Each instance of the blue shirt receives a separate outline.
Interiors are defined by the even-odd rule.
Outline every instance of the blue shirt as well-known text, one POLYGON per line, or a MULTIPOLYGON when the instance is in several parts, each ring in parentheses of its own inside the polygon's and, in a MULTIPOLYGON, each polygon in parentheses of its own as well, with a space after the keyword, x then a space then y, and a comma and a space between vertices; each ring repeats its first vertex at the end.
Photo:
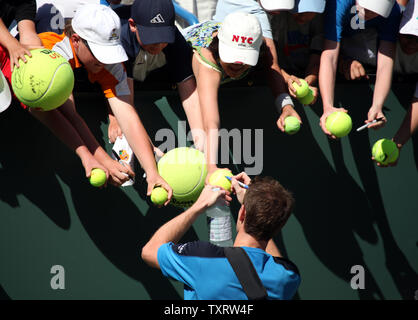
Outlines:
MULTIPOLYGON (((223 248, 203 241, 196 241, 183 244, 168 243, 161 246, 158 251, 158 262, 164 276, 170 277, 184 283, 184 300, 248 300, 232 268, 224 254, 223 248)), ((297 267, 287 259, 274 257, 262 250, 257 248, 243 247, 253 264, 268 294, 268 299, 281 299, 285 300, 292 299, 297 290, 300 283, 300 277, 297 267)))
MULTIPOLYGON (((340 42, 343 37, 349 37, 361 31, 360 25, 355 8, 356 2, 355 0, 328 0, 326 4, 324 21, 325 39, 340 42)), ((396 42, 401 16, 400 6, 395 2, 395 4, 388 18, 386 18, 379 16, 365 22, 364 27, 367 28, 376 28, 379 40, 382 40, 392 42, 396 42)))
MULTIPOLYGON (((188 44, 176 26, 175 40, 174 43, 170 43, 163 49, 167 62, 168 72, 172 81, 176 83, 179 83, 193 76, 192 63, 192 56, 193 52, 191 47, 188 44)), ((129 24, 126 20, 121 20, 122 24, 121 29, 121 41, 129 59, 125 64, 128 77, 132 77, 133 70, 132 66, 137 56, 142 49, 137 40, 136 34, 130 31, 129 24)))
POLYGON ((259 21, 263 32, 263 37, 271 39, 273 38, 271 28, 267 14, 264 10, 259 4, 257 0, 218 0, 215 14, 213 20, 218 22, 222 22, 227 15, 235 11, 243 11, 247 13, 254 14, 259 21))

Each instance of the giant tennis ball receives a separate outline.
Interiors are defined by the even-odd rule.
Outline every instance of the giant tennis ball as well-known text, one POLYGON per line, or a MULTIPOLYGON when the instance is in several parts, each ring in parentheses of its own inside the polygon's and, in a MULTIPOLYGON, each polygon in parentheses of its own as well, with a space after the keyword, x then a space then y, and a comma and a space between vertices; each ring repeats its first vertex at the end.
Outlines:
POLYGON ((32 57, 27 59, 27 64, 20 60, 19 62, 20 68, 14 67, 12 75, 12 84, 13 90, 17 98, 24 104, 32 108, 40 108, 45 111, 54 109, 62 105, 68 98, 73 90, 74 82, 74 77, 72 68, 66 59, 56 52, 46 49, 35 49, 31 51, 32 57))
POLYGON ((340 138, 345 136, 348 135, 352 128, 352 122, 351 118, 347 113, 339 111, 336 111, 328 116, 326 120, 326 126, 327 130, 337 137, 340 138))
POLYGON ((299 99, 305 97, 309 92, 309 87, 308 83, 304 80, 303 79, 299 79, 301 85, 298 85, 297 82, 293 82, 292 85, 296 90, 296 97, 299 99))
POLYGON ((151 194, 151 201, 156 205, 160 206, 164 204, 168 199, 168 193, 164 188, 160 187, 155 187, 157 188, 154 188, 151 194))
POLYGON ((91 172, 89 180, 91 185, 95 187, 100 187, 104 185, 106 181, 107 180, 105 171, 101 170, 103 169, 96 168, 91 171, 91 172))
POLYGON ((219 169, 212 173, 212 174, 209 178, 209 183, 210 185, 220 187, 228 191, 231 191, 231 183, 226 177, 226 176, 231 177, 233 176, 231 172, 229 170, 225 169, 219 169))
POLYGON ((168 151, 159 161, 158 164, 158 171, 161 177, 169 184, 173 191, 173 195, 170 203, 179 208, 190 207, 198 198, 204 187, 207 173, 206 163, 204 154, 198 150, 192 148, 182 147, 168 151))
POLYGON ((372 155, 376 161, 384 165, 387 165, 394 162, 398 159, 399 154, 399 150, 396 145, 392 140, 384 139, 379 139, 373 146, 372 151, 372 155))
POLYGON ((285 124, 284 128, 286 133, 290 135, 292 135, 296 133, 300 130, 300 124, 299 120, 295 117, 291 116, 289 116, 285 118, 284 123, 285 124))

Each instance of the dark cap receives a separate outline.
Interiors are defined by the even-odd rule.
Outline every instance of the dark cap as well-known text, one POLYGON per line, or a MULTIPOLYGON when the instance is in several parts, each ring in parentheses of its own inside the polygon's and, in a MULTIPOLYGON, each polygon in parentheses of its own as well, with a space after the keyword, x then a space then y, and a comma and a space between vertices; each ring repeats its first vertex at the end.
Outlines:
POLYGON ((175 19, 175 12, 172 0, 135 0, 131 8, 131 17, 137 25, 137 27, 141 41, 144 45, 159 43, 173 43, 175 39, 175 27, 174 23, 175 19))

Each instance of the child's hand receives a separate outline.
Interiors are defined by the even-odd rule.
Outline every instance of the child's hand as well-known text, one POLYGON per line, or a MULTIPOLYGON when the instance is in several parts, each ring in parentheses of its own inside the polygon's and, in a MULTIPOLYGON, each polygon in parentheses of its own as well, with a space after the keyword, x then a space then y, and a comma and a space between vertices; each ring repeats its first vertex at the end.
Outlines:
POLYGON ((289 93, 292 97, 297 98, 296 94, 296 90, 293 86, 294 81, 295 82, 300 86, 302 85, 299 78, 295 76, 291 75, 290 75, 287 80, 288 88, 289 93))
POLYGON ((363 66, 359 61, 355 60, 345 59, 342 63, 342 72, 347 80, 359 80, 363 78, 368 79, 369 79, 369 76, 367 75, 365 70, 363 66))
POLYGON ((20 59, 25 63, 27 62, 27 58, 24 56, 26 55, 30 57, 32 57, 32 56, 29 50, 15 39, 11 41, 7 48, 9 53, 10 58, 10 62, 11 72, 13 72, 14 66, 18 67, 19 68, 20 67, 19 60, 20 59))
POLYGON ((118 137, 122 138, 122 131, 115 117, 111 116, 113 117, 109 117, 108 136, 109 140, 111 143, 115 143, 115 142, 118 137))
POLYGON ((387 120, 384 114, 383 113, 382 108, 372 106, 369 110, 368 115, 368 119, 364 121, 366 122, 364 123, 369 123, 376 119, 381 118, 381 120, 369 126, 369 128, 372 128, 376 130, 381 128, 386 125, 387 120))
POLYGON ((323 114, 320 119, 320 126, 325 134, 332 138, 333 139, 337 139, 337 137, 330 132, 328 130, 326 127, 326 120, 329 115, 337 111, 348 112, 346 109, 342 108, 337 108, 334 107, 327 109, 323 114))
POLYGON ((108 181, 113 185, 114 185, 118 187, 120 186, 131 178, 135 178, 135 174, 132 169, 128 164, 122 164, 115 160, 109 157, 109 159, 105 161, 104 166, 108 169, 109 175, 110 180, 108 181))
POLYGON ((164 206, 168 205, 171 200, 173 192, 172 189, 164 179, 157 173, 149 175, 147 172, 147 181, 148 185, 147 192, 147 196, 151 195, 153 189, 158 186, 164 188, 168 193, 168 199, 164 204, 164 206))
POLYGON ((291 105, 288 105, 283 108, 282 107, 282 111, 281 115, 277 121, 277 125, 279 129, 283 132, 285 132, 285 130, 284 125, 285 127, 284 120, 289 116, 293 116, 295 117, 300 121, 298 122, 302 123, 301 119, 297 112, 296 111, 291 105))
POLYGON ((98 169, 102 169, 106 174, 106 179, 108 179, 109 175, 109 173, 107 169, 103 166, 92 156, 90 156, 90 157, 82 159, 82 164, 85 169, 85 173, 87 178, 90 178, 91 174, 91 171, 96 168, 98 169))
POLYGON ((312 105, 315 104, 317 100, 319 95, 319 91, 317 87, 309 86, 309 87, 311 90, 313 94, 314 98, 310 104, 308 105, 312 105))

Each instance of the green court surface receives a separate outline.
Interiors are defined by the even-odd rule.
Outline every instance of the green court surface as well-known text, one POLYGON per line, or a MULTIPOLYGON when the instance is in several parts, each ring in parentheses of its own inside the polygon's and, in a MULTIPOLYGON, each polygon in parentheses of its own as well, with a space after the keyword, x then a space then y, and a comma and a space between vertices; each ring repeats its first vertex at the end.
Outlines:
MULTIPOLYGON (((224 164, 236 173, 257 164, 262 166, 262 175, 274 176, 295 195, 296 205, 292 216, 276 241, 283 253, 299 267, 302 280, 296 299, 413 299, 418 286, 418 137, 404 146, 397 168, 378 168, 370 159, 371 145, 382 137, 391 138, 401 123, 414 90, 414 83, 395 83, 386 103, 385 112, 390 122, 380 131, 367 130, 357 133, 355 129, 363 124, 370 106, 373 89, 367 83, 345 84, 336 87, 336 106, 347 107, 353 120, 353 130, 349 136, 336 141, 329 140, 322 132, 318 124, 321 113, 321 103, 311 107, 296 106, 303 121, 301 131, 292 137, 281 133, 276 126, 277 115, 270 90, 266 87, 227 87, 220 90, 221 125, 232 133, 235 128, 248 130, 238 132, 238 136, 253 139, 262 132, 262 143, 252 143, 252 150, 245 149, 248 155, 240 160, 240 142, 231 138, 229 154, 239 163, 224 164), (353 266, 363 266, 365 273, 365 288, 354 290, 350 284, 356 273, 350 273, 353 266)), ((152 206, 145 196, 145 185, 138 176, 134 187, 97 189, 90 186, 78 158, 24 110, 15 106, 0 115, 0 132, 2 139, 0 162, 0 297, 14 299, 183 299, 183 285, 162 276, 161 272, 150 268, 140 258, 140 249, 160 225, 181 212, 173 207, 159 209, 152 206), (61 265, 65 271, 65 289, 51 289, 51 267, 61 265)), ((136 91, 136 107, 154 143, 169 128, 181 141, 186 132, 178 123, 186 119, 176 91, 136 91)), ((99 93, 88 92, 76 95, 77 108, 101 144, 110 152, 111 147, 107 142, 106 106, 99 93)), ((201 216, 186 235, 185 241, 208 238, 205 216, 201 216)), ((238 207, 236 200, 232 205, 235 220, 238 207)))

